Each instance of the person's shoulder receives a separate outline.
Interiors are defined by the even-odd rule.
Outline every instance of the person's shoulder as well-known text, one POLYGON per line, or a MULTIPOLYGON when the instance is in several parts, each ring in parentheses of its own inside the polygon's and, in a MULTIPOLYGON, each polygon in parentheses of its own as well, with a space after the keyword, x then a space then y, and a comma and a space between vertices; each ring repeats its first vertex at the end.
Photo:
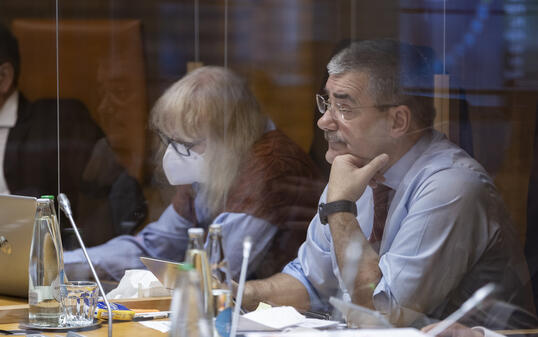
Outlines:
POLYGON ((277 129, 266 132, 252 147, 251 159, 248 165, 253 165, 260 166, 264 171, 271 172, 275 174, 295 174, 316 177, 320 176, 319 171, 307 153, 298 145, 280 130, 277 129))
POLYGON ((58 109, 57 108, 56 99, 40 99, 33 101, 29 100, 20 92, 17 111, 18 115, 17 120, 17 124, 22 125, 24 124, 32 130, 37 129, 44 131, 50 131, 55 133, 55 129, 57 122, 58 109))
POLYGON ((411 171, 426 171, 431 174, 437 174, 443 172, 448 175, 450 171, 457 176, 474 176, 481 179, 490 180, 489 175, 482 165, 475 159, 468 154, 467 152, 438 133, 434 133, 431 141, 420 156, 416 159, 411 171))
POLYGON ((228 211, 235 211, 239 210, 266 219, 270 219, 271 223, 283 224, 290 214, 285 214, 282 210, 300 203, 313 212, 305 220, 306 227, 317 206, 317 202, 325 184, 315 165, 304 151, 279 130, 274 130, 265 133, 254 145, 250 155, 244 162, 233 186, 226 207, 228 211))
POLYGON ((57 122, 57 116, 59 111, 59 121, 62 126, 61 130, 65 133, 81 136, 80 132, 86 135, 91 134, 93 138, 100 138, 105 136, 102 131, 83 102, 77 99, 69 98, 62 98, 58 100, 55 98, 42 98, 29 103, 29 108, 31 111, 32 119, 44 121, 44 123, 57 122))
POLYGON ((254 154, 261 157, 266 156, 283 156, 295 153, 298 153, 306 155, 306 153, 282 131, 277 129, 265 132, 253 145, 254 154))
POLYGON ((493 181, 487 172, 479 162, 473 158, 462 149, 444 138, 434 139, 424 151, 417 159, 405 177, 406 185, 415 185, 418 190, 422 190, 427 189, 450 196, 450 191, 453 191, 460 196, 472 196, 484 192, 491 192, 494 187, 493 181))
MULTIPOLYGON (((64 120, 67 119, 73 119, 78 120, 91 119, 90 113, 84 103, 76 99, 62 98, 58 100, 55 98, 42 98, 32 101, 28 101, 23 97, 21 100, 27 111, 35 118, 39 118, 43 119, 46 117, 56 116, 59 112, 60 119, 64 120)), ((55 117, 53 122, 56 122, 55 117)))

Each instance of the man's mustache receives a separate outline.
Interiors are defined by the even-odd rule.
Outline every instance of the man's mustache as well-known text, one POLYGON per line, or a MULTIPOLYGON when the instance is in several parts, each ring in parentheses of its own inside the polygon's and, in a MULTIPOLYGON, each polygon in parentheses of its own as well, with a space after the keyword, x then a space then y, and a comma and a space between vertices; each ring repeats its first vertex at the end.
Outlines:
POLYGON ((339 142, 344 143, 343 139, 341 139, 335 131, 324 131, 324 138, 329 142, 339 142))

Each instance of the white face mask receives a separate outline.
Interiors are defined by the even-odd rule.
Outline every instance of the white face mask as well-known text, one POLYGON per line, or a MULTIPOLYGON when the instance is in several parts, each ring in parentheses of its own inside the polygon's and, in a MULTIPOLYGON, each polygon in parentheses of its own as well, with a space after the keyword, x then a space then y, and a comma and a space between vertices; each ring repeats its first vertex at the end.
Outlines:
POLYGON ((191 184, 195 182, 202 182, 203 156, 191 150, 189 156, 184 156, 177 153, 171 144, 169 144, 163 157, 163 166, 164 172, 168 180, 171 185, 180 185, 191 184))

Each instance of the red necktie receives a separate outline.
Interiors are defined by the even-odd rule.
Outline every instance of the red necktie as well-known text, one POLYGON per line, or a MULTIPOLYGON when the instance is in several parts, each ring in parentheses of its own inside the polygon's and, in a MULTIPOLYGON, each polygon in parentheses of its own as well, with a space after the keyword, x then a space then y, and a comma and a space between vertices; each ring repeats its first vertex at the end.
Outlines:
POLYGON ((379 250, 379 243, 382 238, 388 210, 388 203, 389 193, 391 190, 391 188, 384 185, 378 184, 377 187, 373 188, 374 214, 374 218, 372 232, 369 238, 369 242, 373 244, 374 249, 379 250))

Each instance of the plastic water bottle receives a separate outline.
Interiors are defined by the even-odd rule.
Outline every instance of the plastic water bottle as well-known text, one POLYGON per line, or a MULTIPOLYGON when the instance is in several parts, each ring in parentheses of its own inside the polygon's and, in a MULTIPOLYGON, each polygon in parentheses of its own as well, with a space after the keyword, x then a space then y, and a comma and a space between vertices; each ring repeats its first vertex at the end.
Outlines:
POLYGON ((61 321, 62 311, 59 284, 64 282, 63 250, 61 243, 60 232, 53 201, 49 198, 41 198, 37 200, 37 204, 32 241, 30 250, 29 271, 29 291, 28 295, 29 309, 29 323, 33 325, 47 327, 57 327, 61 326, 61 321))
POLYGON ((203 244, 204 230, 201 228, 190 228, 188 231, 189 241, 185 262, 192 265, 198 271, 204 309, 207 315, 213 317, 213 310, 211 292, 211 277, 209 265, 206 251, 204 249, 203 244))
POLYGON ((203 303, 201 290, 198 273, 191 264, 186 263, 179 266, 180 272, 172 296, 171 309, 171 322, 170 337, 212 337, 212 317, 206 313, 203 303))
POLYGON ((211 276, 212 276, 212 303, 214 311, 216 333, 221 336, 228 336, 230 331, 231 319, 232 311, 231 307, 232 303, 231 292, 231 277, 228 262, 224 253, 222 242, 222 228, 220 224, 212 224, 209 228, 209 233, 206 245, 206 251, 208 252, 211 276))

